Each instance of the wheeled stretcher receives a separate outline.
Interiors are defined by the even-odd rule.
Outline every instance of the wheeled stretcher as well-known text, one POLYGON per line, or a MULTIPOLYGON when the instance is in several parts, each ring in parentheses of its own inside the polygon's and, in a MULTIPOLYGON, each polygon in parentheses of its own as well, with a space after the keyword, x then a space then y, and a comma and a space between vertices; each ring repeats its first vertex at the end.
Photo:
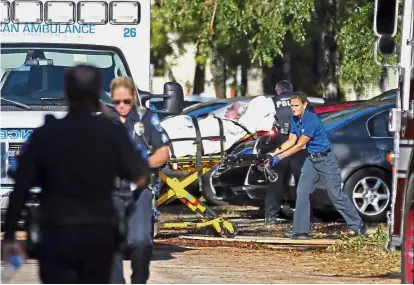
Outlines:
MULTIPOLYGON (((225 137, 223 131, 222 121, 218 119, 220 127, 220 136, 202 136, 198 124, 197 119, 193 118, 193 123, 195 128, 196 134, 195 138, 178 138, 170 139, 170 146, 171 158, 168 163, 169 167, 175 172, 186 173, 182 178, 170 178, 164 173, 160 172, 160 178, 167 187, 166 191, 162 193, 158 200, 158 207, 172 200, 177 199, 198 215, 199 220, 190 222, 170 222, 160 223, 160 228, 180 228, 199 229, 211 226, 218 235, 231 238, 235 236, 237 232, 236 226, 207 207, 185 189, 197 180, 199 181, 199 187, 203 187, 201 176, 220 164, 225 158, 225 137), (175 157, 174 152, 173 143, 178 141, 193 141, 197 147, 196 156, 175 157), (203 141, 210 141, 212 140, 220 142, 220 153, 211 154, 205 155, 203 149, 203 141)), ((252 136, 249 132, 245 137, 252 136)))
POLYGON ((169 136, 171 160, 167 163, 172 171, 184 174, 182 178, 172 178, 161 172, 160 177, 168 189, 158 198, 158 206, 175 199, 179 200, 198 215, 199 220, 195 222, 161 223, 161 228, 193 228, 198 229, 210 226, 221 236, 232 237, 236 235, 236 226, 208 208, 185 189, 198 179, 200 190, 202 189, 202 176, 222 163, 226 158, 226 154, 240 142, 250 138, 259 130, 272 130, 275 112, 273 101, 263 96, 259 96, 251 100, 247 108, 237 107, 238 118, 237 122, 231 115, 227 116, 229 109, 222 109, 224 116, 219 117, 215 114, 211 114, 203 119, 192 118, 183 114, 166 120, 160 123, 169 136))

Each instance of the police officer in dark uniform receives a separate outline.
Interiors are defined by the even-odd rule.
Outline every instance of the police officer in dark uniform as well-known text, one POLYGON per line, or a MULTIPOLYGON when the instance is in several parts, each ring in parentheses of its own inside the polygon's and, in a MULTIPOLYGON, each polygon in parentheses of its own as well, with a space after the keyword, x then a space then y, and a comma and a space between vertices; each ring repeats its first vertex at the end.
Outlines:
MULTIPOLYGON (((130 253, 132 271, 131 280, 131 284, 139 284, 146 283, 149 277, 149 269, 153 246, 153 219, 154 215, 153 202, 153 194, 152 189, 155 185, 151 185, 143 190, 136 190, 136 186, 126 181, 120 180, 117 186, 114 199, 116 207, 121 216, 125 217, 127 228, 127 248, 126 252, 130 253)), ((137 148, 148 154, 148 162, 154 173, 158 173, 159 168, 163 166, 169 159, 169 153, 168 138, 161 126, 157 115, 149 110, 142 107, 136 107, 136 102, 137 96, 135 86, 132 79, 127 77, 117 77, 111 83, 110 89, 112 101, 115 106, 114 120, 120 124, 124 125, 137 148)), ((117 284, 125 283, 123 271, 123 252, 120 252, 115 255, 112 272, 112 278, 111 282, 117 284)), ((153 184, 156 183, 157 177, 153 175, 152 178, 153 184)))
MULTIPOLYGON (((274 166, 270 164, 267 166, 269 180, 267 193, 265 199, 265 226, 270 227, 275 226, 283 221, 279 218, 281 207, 281 203, 288 177, 289 170, 293 173, 296 183, 298 183, 301 168, 306 158, 306 151, 302 150, 291 157, 274 166)), ((277 83, 275 87, 277 95, 272 98, 275 105, 276 114, 275 118, 277 126, 278 134, 272 143, 272 145, 279 146, 288 140, 290 128, 291 109, 290 104, 290 98, 293 93, 292 90, 292 84, 288 81, 284 80, 277 83)))
POLYGON ((69 114, 63 119, 47 118, 44 126, 34 130, 18 158, 17 168, 14 172, 15 183, 7 211, 3 247, 4 260, 15 254, 25 255, 22 249, 15 239, 15 233, 21 212, 31 187, 40 186, 42 190, 39 199, 39 217, 40 237, 36 251, 39 262, 40 279, 44 283, 108 283, 110 279, 110 271, 117 241, 118 222, 112 198, 115 178, 119 177, 134 182, 140 187, 147 183, 149 171, 147 163, 133 145, 125 129, 115 124, 107 118, 96 116, 99 107, 100 85, 100 70, 92 66, 80 65, 67 70, 65 74, 65 94, 69 103, 69 114))

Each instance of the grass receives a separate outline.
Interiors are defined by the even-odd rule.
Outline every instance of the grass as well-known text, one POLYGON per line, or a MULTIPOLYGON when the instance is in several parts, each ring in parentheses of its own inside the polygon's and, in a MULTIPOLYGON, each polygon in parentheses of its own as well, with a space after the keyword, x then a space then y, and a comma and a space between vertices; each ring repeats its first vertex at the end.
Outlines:
POLYGON ((364 235, 353 237, 348 237, 344 235, 341 237, 342 238, 326 250, 334 252, 337 251, 348 251, 357 250, 365 248, 370 248, 374 249, 376 248, 380 248, 384 249, 387 238, 387 233, 386 228, 381 224, 372 235, 364 235))

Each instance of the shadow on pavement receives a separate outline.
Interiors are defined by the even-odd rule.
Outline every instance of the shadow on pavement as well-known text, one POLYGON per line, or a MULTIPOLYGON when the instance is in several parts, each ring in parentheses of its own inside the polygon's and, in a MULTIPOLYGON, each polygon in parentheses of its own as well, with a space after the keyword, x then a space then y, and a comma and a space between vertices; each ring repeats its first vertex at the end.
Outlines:
POLYGON ((332 275, 324 274, 309 274, 313 276, 318 276, 330 278, 346 277, 349 278, 359 278, 370 279, 374 278, 385 279, 400 279, 401 277, 399 273, 385 273, 387 274, 375 275, 366 275, 362 276, 357 274, 353 275, 347 274, 336 274, 332 275))
POLYGON ((155 243, 154 246, 153 254, 152 259, 153 261, 158 260, 168 260, 174 259, 176 258, 172 255, 175 253, 181 253, 187 251, 192 250, 191 248, 183 247, 175 245, 160 243, 155 243))

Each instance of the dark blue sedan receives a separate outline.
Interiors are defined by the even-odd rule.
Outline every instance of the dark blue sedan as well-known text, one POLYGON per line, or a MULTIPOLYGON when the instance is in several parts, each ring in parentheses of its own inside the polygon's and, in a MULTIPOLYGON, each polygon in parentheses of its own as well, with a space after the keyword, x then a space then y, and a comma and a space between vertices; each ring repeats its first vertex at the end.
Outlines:
MULTIPOLYGON (((332 147, 342 171, 343 191, 348 194, 364 220, 370 222, 377 222, 384 221, 390 203, 391 191, 391 164, 386 161, 386 154, 393 150, 393 134, 388 131, 389 112, 391 108, 395 107, 395 103, 390 101, 372 102, 357 105, 351 108, 328 114, 322 116, 325 128, 332 143, 332 147)), ((230 198, 235 195, 246 194, 252 199, 263 200, 267 186, 267 181, 263 173, 263 166, 261 156, 270 150, 274 150, 275 146, 271 139, 264 137, 256 141, 240 146, 231 153, 228 158, 211 176, 212 185, 216 186, 216 193, 221 193, 223 200, 230 198)), ((317 211, 330 212, 333 208, 326 191, 320 182, 311 198, 312 208, 317 211)), ((286 183, 287 190, 284 197, 284 203, 291 208, 295 207, 296 191, 295 182, 292 175, 286 183)))

